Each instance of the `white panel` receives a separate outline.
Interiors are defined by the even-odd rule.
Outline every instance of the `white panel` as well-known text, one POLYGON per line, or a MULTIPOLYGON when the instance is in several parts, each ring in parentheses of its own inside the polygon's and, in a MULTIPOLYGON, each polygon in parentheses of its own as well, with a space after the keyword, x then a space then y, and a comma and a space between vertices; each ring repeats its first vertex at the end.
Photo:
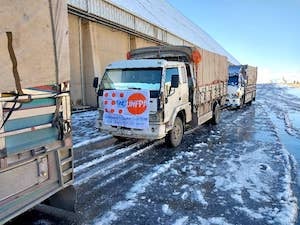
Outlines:
POLYGON ((135 30, 144 34, 146 34, 152 37, 155 37, 154 32, 154 26, 151 24, 143 20, 136 17, 135 22, 135 30))
POLYGON ((89 0, 89 13, 90 13, 108 20, 124 26, 128 28, 134 29, 134 16, 120 8, 102 0, 89 0))
POLYGON ((169 33, 167 33, 167 43, 168 43, 172 45, 182 45, 184 44, 184 40, 177 37, 169 33))
POLYGON ((73 6, 83 10, 86 11, 88 10, 88 5, 87 0, 68 0, 68 4, 69 4, 73 6))
POLYGON ((155 37, 159 40, 163 42, 167 42, 167 33, 166 31, 161 29, 157 27, 155 27, 155 37))

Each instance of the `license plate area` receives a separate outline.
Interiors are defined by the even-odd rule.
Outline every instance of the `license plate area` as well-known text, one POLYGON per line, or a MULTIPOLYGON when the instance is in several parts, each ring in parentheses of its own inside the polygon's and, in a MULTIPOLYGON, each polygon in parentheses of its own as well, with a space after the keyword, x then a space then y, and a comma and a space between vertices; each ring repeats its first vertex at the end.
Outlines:
POLYGON ((49 179, 49 175, 48 156, 44 156, 35 159, 35 160, 19 165, 21 166, 16 166, 12 168, 8 168, 3 171, 0 171, 0 179, 3 183, 1 181, 0 190, 0 202, 10 197, 14 196, 18 197, 18 194, 34 186, 44 182, 49 179))

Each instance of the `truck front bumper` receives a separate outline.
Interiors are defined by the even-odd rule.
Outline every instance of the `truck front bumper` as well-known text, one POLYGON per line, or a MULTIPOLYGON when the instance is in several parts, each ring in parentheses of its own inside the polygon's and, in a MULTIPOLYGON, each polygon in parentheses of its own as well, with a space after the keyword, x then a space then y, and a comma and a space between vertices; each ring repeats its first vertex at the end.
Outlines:
POLYGON ((164 138, 166 134, 166 129, 164 124, 152 124, 150 123, 148 128, 146 129, 137 129, 121 127, 112 126, 103 124, 103 120, 98 120, 99 128, 101 131, 106 132, 114 136, 118 136, 131 138, 144 139, 148 139, 152 140, 164 138))
POLYGON ((225 102, 225 106, 235 108, 240 106, 240 99, 238 98, 227 98, 225 102))

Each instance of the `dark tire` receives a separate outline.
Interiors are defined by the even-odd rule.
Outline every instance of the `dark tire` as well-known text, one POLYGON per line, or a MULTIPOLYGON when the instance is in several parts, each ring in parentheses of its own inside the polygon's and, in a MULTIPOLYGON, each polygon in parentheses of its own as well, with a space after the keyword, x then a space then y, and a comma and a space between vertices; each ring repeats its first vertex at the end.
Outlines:
POLYGON ((118 136, 112 136, 117 139, 117 140, 122 142, 127 140, 127 138, 126 137, 118 136))
POLYGON ((245 102, 245 98, 243 95, 240 99, 240 106, 238 106, 239 109, 243 108, 245 102))
POLYGON ((211 123, 215 125, 219 123, 220 121, 221 112, 219 104, 218 103, 216 104, 215 105, 213 109, 213 116, 211 120, 211 123))
POLYGON ((175 147, 179 146, 182 140, 184 131, 184 128, 182 120, 178 117, 176 117, 174 124, 174 126, 172 130, 170 131, 169 132, 166 137, 166 143, 171 147, 175 147))

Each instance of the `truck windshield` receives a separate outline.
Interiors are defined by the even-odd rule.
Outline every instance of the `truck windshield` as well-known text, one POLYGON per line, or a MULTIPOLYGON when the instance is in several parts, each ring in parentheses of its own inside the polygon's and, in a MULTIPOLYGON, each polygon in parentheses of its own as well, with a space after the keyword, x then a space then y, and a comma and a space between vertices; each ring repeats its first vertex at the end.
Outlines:
POLYGON ((234 76, 229 76, 228 84, 231 85, 238 85, 238 75, 234 76))
POLYGON ((160 90, 162 72, 162 68, 131 68, 129 69, 112 69, 106 70, 101 82, 100 89, 104 90, 107 89, 135 89, 156 90, 156 91, 160 90))

